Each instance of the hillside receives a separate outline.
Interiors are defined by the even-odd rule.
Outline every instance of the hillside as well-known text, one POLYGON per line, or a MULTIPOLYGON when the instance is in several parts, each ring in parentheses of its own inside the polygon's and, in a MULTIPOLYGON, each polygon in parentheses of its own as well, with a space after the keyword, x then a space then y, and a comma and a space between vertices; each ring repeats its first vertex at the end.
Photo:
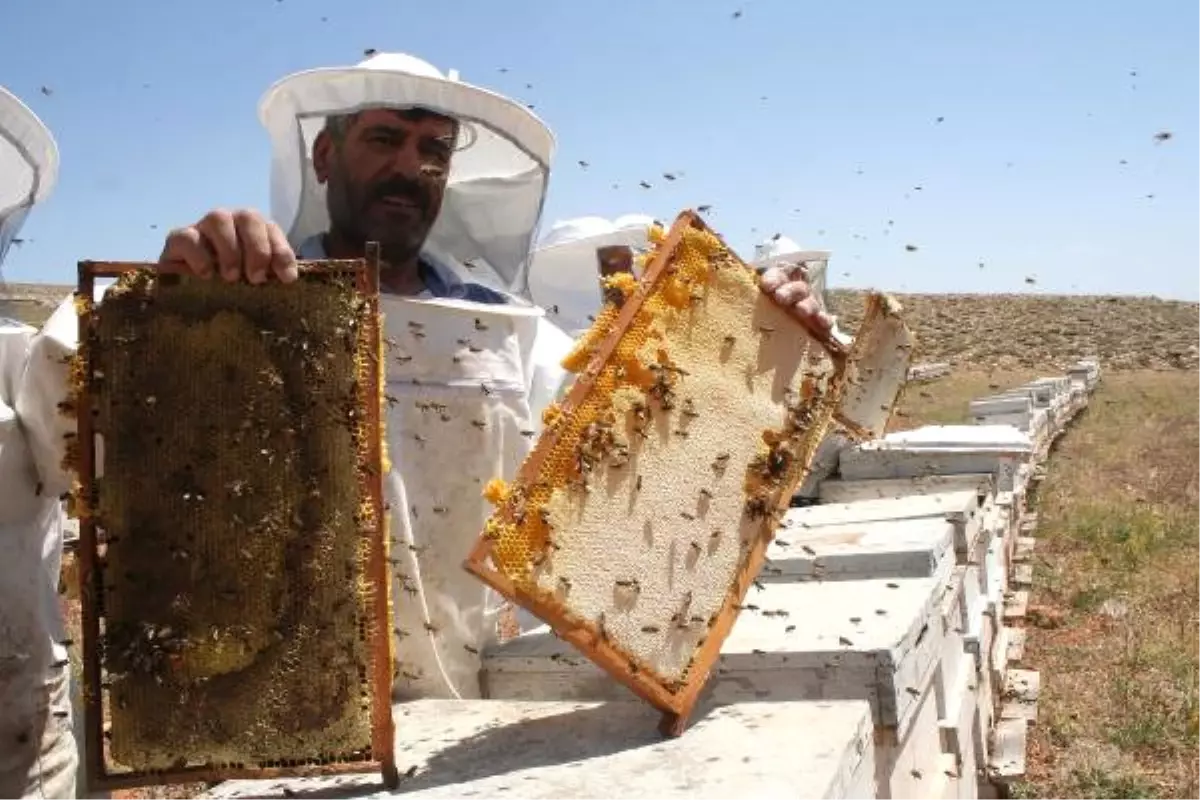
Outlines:
MULTIPOLYGON (((1200 349, 1197 345, 1200 325, 1200 304, 1143 297, 1016 295, 968 295, 894 294, 904 307, 906 318, 918 336, 917 361, 947 361, 957 365, 988 369, 1048 369, 1065 366, 1082 357, 1097 355, 1106 370, 1196 370, 1200 365, 1200 349)), ((41 321, 72 288, 47 284, 8 284, 0 301, 0 313, 35 324, 41 321)), ((863 292, 836 289, 829 294, 844 329, 851 333, 857 326, 863 304, 863 292)))
MULTIPOLYGON (((1200 350, 1197 345, 1200 322, 1200 304, 1144 297, 1019 295, 963 295, 895 294, 918 338, 917 361, 947 361, 957 365, 986 369, 1061 368, 1082 357, 1098 356, 1106 371, 1140 369, 1198 369, 1200 350)), ((833 309, 841 315, 843 329, 854 332, 863 306, 862 292, 831 291, 833 309)))

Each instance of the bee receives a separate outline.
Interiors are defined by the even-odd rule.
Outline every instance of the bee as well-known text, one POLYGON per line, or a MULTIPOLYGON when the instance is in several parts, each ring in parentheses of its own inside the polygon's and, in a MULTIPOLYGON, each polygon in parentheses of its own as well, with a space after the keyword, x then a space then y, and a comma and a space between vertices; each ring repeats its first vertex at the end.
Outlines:
POLYGON ((699 555, 702 549, 700 544, 697 542, 692 542, 690 545, 690 549, 694 554, 699 555))
POLYGON ((702 488, 698 491, 701 497, 707 499, 711 499, 713 496, 710 490, 706 488, 702 488))
POLYGON ((424 621, 424 627, 427 632, 435 635, 439 633, 439 628, 435 624, 428 620, 424 621))
POLYGON ((439 419, 443 422, 448 422, 453 418, 448 414, 443 412, 439 415, 439 419))
POLYGON ((726 346, 732 346, 736 341, 736 337, 732 335, 726 335, 723 339, 723 344, 726 346))
POLYGON ((766 498, 759 496, 748 498, 744 510, 747 516, 751 519, 758 519, 765 518, 769 513, 769 507, 766 498))
POLYGON ((638 474, 636 478, 635 487, 635 491, 640 491, 642 487, 642 475, 638 474))
POLYGON ((685 511, 681 511, 680 516, 685 519, 690 521, 695 519, 695 515, 685 511))
POLYGON ((488 326, 484 323, 478 318, 474 318, 474 326, 477 331, 484 331, 488 330, 488 326))
POLYGON ((480 388, 483 394, 489 396, 493 395, 493 390, 489 387, 488 387, 486 383, 480 383, 480 388))
POLYGON ((462 347, 469 347, 471 344, 470 340, 466 338, 458 338, 455 343, 462 347))
POLYGON ((526 438, 531 438, 536 435, 536 431, 532 430, 521 430, 520 435, 526 438))
POLYGON ((471 645, 463 644, 464 650, 473 655, 479 655, 479 650, 471 645))
POLYGON ((652 634, 660 632, 660 627, 656 625, 646 625, 641 628, 642 633, 652 634))
POLYGON ((810 556, 816 556, 816 551, 812 548, 806 545, 801 545, 801 549, 805 552, 804 553, 810 556))
POLYGON ((774 332, 775 328, 771 326, 763 325, 758 326, 759 331, 765 334, 769 334, 774 332))
POLYGON ((689 398, 685 398, 682 405, 681 413, 685 416, 694 418, 699 416, 699 413, 695 410, 693 401, 689 398))
POLYGON ((436 514, 446 514, 449 510, 443 506, 434 506, 432 510, 436 514))
POLYGON ((425 444, 426 440, 422 435, 415 433, 413 435, 414 440, 420 443, 425 444))
POLYGON ((617 588, 630 589, 640 592, 640 582, 635 579, 623 579, 614 581, 617 588))
POLYGON ((753 581, 753 586, 760 591, 765 591, 765 587, 759 580, 753 581))
POLYGON ((689 436, 688 431, 682 429, 678 429, 673 432, 674 434, 685 438, 689 436))
POLYGON ((796 627, 797 626, 793 624, 785 627, 785 633, 790 633, 795 631, 796 627))
POLYGON ((480 430, 484 430, 487 425, 484 420, 472 419, 471 424, 475 427, 480 430))

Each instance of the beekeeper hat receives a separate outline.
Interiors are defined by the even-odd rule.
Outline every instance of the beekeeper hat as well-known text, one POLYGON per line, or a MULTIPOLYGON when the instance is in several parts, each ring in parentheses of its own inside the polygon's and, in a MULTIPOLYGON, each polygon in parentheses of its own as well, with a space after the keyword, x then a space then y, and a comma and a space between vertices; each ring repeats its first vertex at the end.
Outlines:
POLYGON ((49 196, 57 180, 59 156, 55 141, 47 128, 31 109, 3 87, 0 87, 0 264, 32 207, 49 196))
POLYGON ((781 264, 793 264, 804 262, 807 267, 809 284, 815 297, 827 308, 825 300, 827 266, 831 253, 827 251, 804 250, 793 240, 786 236, 778 234, 756 245, 753 266, 759 271, 781 264))
POLYGON ((613 221, 597 216, 588 216, 556 221, 543 236, 532 256, 529 277, 530 295, 534 303, 550 310, 551 318, 569 332, 589 327, 588 317, 596 314, 601 304, 597 250, 603 247, 624 245, 640 251, 648 246, 650 227, 658 224, 650 215, 626 214, 613 221))
POLYGON ((311 160, 312 146, 327 117, 376 108, 422 108, 459 120, 460 129, 442 208, 425 245, 440 261, 471 262, 471 277, 517 295, 526 293, 528 258, 542 208, 554 146, 551 130, 525 107, 496 93, 459 81, 456 72, 445 75, 422 59, 400 53, 378 53, 352 67, 311 69, 286 77, 270 88, 259 103, 259 116, 272 141, 271 213, 295 247, 313 235, 327 231, 329 223, 324 185, 318 182, 311 160))

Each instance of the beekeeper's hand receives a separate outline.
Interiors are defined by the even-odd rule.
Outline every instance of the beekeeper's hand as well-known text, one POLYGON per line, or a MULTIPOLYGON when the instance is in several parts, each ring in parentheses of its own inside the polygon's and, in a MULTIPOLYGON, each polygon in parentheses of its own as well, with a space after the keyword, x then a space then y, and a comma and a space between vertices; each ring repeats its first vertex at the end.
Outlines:
POLYGON ((158 264, 162 271, 191 274, 205 279, 217 274, 225 281, 234 282, 244 279, 253 284, 261 284, 274 279, 287 283, 294 281, 298 276, 295 255, 282 230, 275 224, 256 211, 248 209, 230 210, 219 209, 210 212, 193 225, 173 230, 168 235, 158 264))
POLYGON ((807 278, 807 268, 802 264, 768 268, 760 277, 760 287, 779 305, 786 310, 789 314, 815 333, 822 334, 829 332, 832 327, 832 318, 822 310, 818 301, 812 294, 807 278))

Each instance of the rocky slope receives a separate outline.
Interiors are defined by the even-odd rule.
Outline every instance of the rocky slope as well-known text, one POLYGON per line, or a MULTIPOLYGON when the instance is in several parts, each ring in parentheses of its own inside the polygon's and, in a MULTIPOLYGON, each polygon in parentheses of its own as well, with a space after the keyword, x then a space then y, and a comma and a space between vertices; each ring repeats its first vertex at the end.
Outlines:
MULTIPOLYGON (((1200 327, 1200 304, 1144 297, 1017 295, 895 295, 918 339, 917 361, 946 361, 956 365, 998 369, 1063 367, 1084 356, 1098 356, 1105 370, 1153 369, 1158 370, 1196 370, 1200 361, 1197 332, 1200 327)), ((845 331, 854 332, 864 303, 861 292, 832 291, 830 299, 845 331)))

